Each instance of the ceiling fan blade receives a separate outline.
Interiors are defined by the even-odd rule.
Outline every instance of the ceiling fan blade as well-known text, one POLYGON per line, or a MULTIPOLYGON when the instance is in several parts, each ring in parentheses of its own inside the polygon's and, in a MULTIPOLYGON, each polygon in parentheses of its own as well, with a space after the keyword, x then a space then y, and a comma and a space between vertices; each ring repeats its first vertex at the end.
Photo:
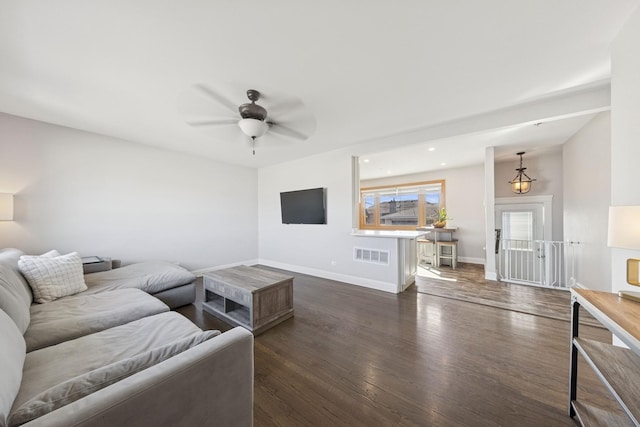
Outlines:
POLYGON ((235 114, 238 114, 238 106, 234 103, 229 100, 225 97, 215 92, 208 87, 203 84, 197 84, 193 86, 199 91, 199 92, 208 97, 212 99, 221 105, 225 107, 231 111, 235 114))
POLYGON ((197 127, 208 126, 229 125, 238 123, 238 119, 221 119, 219 120, 210 120, 192 121, 188 121, 187 123, 192 126, 197 127))
POLYGON ((270 127, 269 131, 273 133, 292 138, 300 140, 305 140, 310 137, 306 135, 287 126, 272 122, 268 121, 270 127))
POLYGON ((269 114, 273 116, 281 116, 285 115, 290 112, 296 112, 306 107, 299 98, 290 97, 274 103, 272 104, 268 104, 267 107, 269 114))

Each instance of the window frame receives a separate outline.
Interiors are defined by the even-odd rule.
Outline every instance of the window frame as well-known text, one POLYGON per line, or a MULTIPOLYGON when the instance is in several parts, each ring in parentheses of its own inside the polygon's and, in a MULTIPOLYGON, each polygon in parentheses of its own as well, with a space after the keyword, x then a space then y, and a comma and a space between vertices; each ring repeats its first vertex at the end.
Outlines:
POLYGON ((435 180, 378 186, 364 187, 360 189, 359 210, 359 228, 373 230, 416 230, 417 227, 425 227, 428 219, 426 214, 427 208, 425 193, 419 191, 420 187, 437 184, 440 184, 440 198, 438 210, 446 206, 446 190, 445 179, 440 180, 435 180), (395 189, 405 191, 415 188, 418 195, 418 225, 380 225, 380 196, 375 194, 374 207, 374 216, 375 220, 374 224, 366 224, 366 217, 365 194, 378 190, 382 191, 395 189))

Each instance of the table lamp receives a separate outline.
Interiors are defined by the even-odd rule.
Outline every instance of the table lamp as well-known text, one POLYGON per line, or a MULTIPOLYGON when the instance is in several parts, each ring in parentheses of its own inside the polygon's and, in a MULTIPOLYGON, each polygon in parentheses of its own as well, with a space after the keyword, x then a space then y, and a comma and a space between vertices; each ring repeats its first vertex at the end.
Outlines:
MULTIPOLYGON (((609 211, 608 236, 608 247, 636 250, 640 250, 640 206, 610 206, 609 211)), ((627 261, 627 283, 636 286, 640 286, 640 280, 639 276, 640 268, 640 259, 629 258, 627 261)), ((640 301, 640 292, 626 291, 619 291, 619 296, 630 299, 640 301)))

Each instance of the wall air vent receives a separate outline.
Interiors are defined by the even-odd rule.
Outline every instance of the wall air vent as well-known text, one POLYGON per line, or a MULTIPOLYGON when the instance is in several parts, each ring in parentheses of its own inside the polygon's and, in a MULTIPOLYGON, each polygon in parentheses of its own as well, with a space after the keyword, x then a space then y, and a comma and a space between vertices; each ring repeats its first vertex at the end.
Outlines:
POLYGON ((354 247, 354 260, 357 261, 376 264, 389 265, 389 251, 374 249, 366 248, 354 247))

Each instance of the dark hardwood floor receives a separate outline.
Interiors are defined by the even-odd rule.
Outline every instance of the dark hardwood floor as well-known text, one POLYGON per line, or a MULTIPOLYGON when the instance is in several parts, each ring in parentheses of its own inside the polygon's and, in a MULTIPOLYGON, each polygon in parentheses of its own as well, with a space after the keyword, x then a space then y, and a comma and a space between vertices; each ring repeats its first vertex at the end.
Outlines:
MULTIPOLYGON (((415 285, 400 295, 391 294, 300 274, 294 273, 295 316, 255 338, 255 360, 254 417, 256 426, 571 426, 577 425, 567 414, 567 408, 570 326, 568 322, 416 292, 415 285)), ((578 397, 612 408, 617 407, 585 362, 580 361, 578 397)), ((195 304, 178 310, 204 329, 228 330, 229 326, 201 310, 202 289, 195 304)), ((606 330, 582 325, 581 336, 610 342, 610 335, 606 330)))
MULTIPOLYGON (((460 263, 455 271, 448 267, 434 267, 424 264, 418 266, 415 284, 417 292, 501 308, 517 312, 566 321, 570 322, 570 292, 566 290, 500 282, 484 279, 484 265, 465 263, 460 263)), ((602 327, 600 323, 584 310, 580 317, 581 323, 602 327)))

